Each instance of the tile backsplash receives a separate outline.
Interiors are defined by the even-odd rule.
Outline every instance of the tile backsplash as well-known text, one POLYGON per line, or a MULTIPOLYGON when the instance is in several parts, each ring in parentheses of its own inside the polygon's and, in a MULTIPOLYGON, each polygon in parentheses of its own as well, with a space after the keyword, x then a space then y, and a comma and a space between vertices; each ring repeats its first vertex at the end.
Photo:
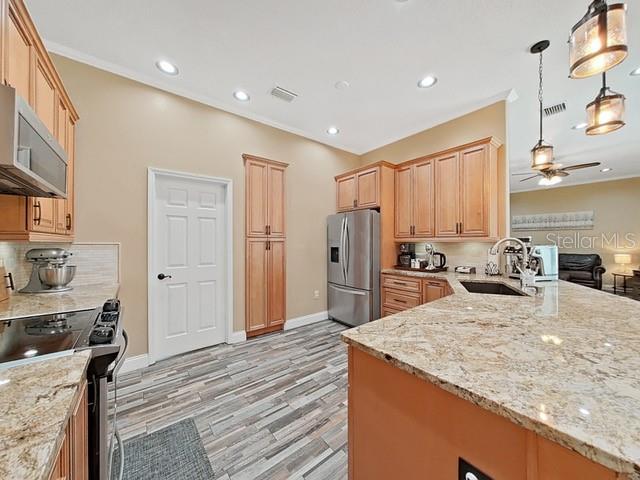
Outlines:
POLYGON ((119 284, 120 274, 119 270, 120 244, 116 243, 104 243, 41 244, 13 242, 0 242, 0 256, 7 271, 12 273, 16 289, 23 288, 28 281, 33 265, 25 259, 26 252, 33 248, 43 248, 54 247, 68 249, 73 255, 68 263, 77 266, 76 275, 70 285, 119 284))
MULTIPOLYGON (((494 243, 478 242, 444 243, 433 242, 432 244, 436 251, 444 253, 447 258, 447 264, 452 271, 457 266, 475 266, 478 272, 483 272, 487 262, 487 251, 494 243)), ((421 257, 425 256, 425 243, 416 243, 416 256, 421 257)))

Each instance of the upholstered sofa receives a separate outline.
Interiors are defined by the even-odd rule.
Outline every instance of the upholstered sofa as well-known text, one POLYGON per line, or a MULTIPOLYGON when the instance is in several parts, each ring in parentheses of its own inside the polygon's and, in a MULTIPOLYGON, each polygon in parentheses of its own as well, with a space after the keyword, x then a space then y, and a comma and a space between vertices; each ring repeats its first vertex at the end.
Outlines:
POLYGON ((602 290, 602 277, 606 270, 602 265, 602 258, 597 254, 575 254, 561 253, 559 256, 559 279, 564 280, 602 290))

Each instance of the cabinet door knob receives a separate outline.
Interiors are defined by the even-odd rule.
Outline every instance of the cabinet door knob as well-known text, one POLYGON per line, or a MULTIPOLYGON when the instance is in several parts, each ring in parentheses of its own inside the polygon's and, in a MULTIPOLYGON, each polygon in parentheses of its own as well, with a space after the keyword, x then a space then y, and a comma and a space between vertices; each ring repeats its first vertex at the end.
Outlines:
POLYGON ((157 277, 159 280, 170 279, 173 277, 170 275, 166 275, 163 273, 161 273, 157 275, 157 277))
POLYGON ((70 213, 69 213, 67 214, 66 215, 66 228, 69 232, 72 228, 72 217, 70 213))

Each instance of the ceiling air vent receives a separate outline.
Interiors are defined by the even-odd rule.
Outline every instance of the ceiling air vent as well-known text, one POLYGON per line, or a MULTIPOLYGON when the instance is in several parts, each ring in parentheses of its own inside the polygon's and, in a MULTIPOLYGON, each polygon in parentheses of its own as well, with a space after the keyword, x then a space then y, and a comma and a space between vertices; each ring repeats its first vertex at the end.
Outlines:
POLYGON ((275 97, 290 103, 295 99, 298 95, 292 92, 278 86, 275 86, 271 91, 271 95, 275 97))
POLYGON ((544 108, 544 116, 547 117, 561 113, 565 111, 566 111, 566 104, 563 102, 558 104, 547 107, 544 108))

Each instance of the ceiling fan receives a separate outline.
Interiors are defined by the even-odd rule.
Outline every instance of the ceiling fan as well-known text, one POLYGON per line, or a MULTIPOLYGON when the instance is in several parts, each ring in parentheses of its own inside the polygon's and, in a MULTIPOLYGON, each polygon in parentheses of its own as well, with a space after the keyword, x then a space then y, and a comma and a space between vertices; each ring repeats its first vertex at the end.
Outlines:
POLYGON ((596 167, 600 165, 600 162, 591 162, 582 164, 572 165, 564 167, 558 163, 554 163, 547 168, 539 171, 531 176, 531 172, 512 174, 516 176, 528 175, 528 177, 520 180, 521 183, 538 177, 542 177, 538 184, 542 186, 550 186, 555 185, 561 182, 563 178, 569 175, 571 171, 580 169, 596 167))

